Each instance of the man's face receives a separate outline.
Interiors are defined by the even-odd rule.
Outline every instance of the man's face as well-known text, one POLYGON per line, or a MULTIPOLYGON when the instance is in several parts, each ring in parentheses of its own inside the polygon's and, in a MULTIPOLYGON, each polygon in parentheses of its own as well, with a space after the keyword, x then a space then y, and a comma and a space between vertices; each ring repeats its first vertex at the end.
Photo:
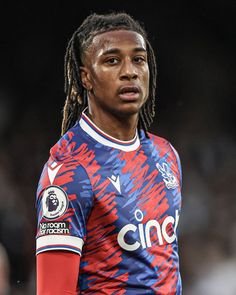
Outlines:
POLYGON ((122 30, 103 33, 95 36, 92 43, 89 47, 84 56, 84 66, 81 71, 82 80, 84 85, 89 90, 89 104, 94 112, 101 110, 112 114, 118 116, 137 114, 148 97, 149 83, 149 69, 147 59, 146 43, 143 37, 137 32, 122 30))

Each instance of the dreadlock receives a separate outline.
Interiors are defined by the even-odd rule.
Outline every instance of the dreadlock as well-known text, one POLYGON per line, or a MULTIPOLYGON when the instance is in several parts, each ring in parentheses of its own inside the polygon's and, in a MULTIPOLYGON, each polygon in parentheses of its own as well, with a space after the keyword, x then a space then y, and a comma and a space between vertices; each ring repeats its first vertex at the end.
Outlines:
POLYGON ((65 56, 64 67, 64 72, 65 82, 64 89, 66 94, 66 98, 63 111, 62 132, 61 130, 62 135, 70 128, 73 126, 80 117, 82 112, 88 106, 87 97, 87 90, 83 87, 80 74, 80 68, 82 65, 82 57, 83 53, 89 46, 96 35, 113 30, 121 30, 119 29, 134 31, 142 35, 146 43, 149 69, 150 73, 149 90, 149 96, 139 113, 138 128, 139 132, 141 128, 143 128, 147 137, 148 137, 147 131, 152 122, 155 115, 155 101, 156 79, 157 74, 156 63, 154 52, 149 42, 145 31, 138 22, 126 13, 113 13, 105 15, 92 14, 86 18, 78 29, 74 33, 68 43, 65 56))

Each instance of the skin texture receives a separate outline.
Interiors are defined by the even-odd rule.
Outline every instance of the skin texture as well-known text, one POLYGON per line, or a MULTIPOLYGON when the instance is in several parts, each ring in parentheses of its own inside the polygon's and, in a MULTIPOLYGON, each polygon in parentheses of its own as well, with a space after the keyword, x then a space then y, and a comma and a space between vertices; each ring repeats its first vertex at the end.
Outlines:
POLYGON ((135 136, 138 120, 138 114, 140 109, 148 97, 149 81, 149 69, 147 59, 146 45, 143 37, 136 32, 123 30, 117 30, 104 33, 95 36, 91 44, 88 48, 83 57, 83 61, 84 65, 81 69, 81 76, 83 85, 88 91, 88 95, 89 115, 93 122, 101 129, 108 134, 120 140, 130 140, 135 136), (130 92, 121 94, 120 92, 122 87, 136 87, 137 93, 130 92))

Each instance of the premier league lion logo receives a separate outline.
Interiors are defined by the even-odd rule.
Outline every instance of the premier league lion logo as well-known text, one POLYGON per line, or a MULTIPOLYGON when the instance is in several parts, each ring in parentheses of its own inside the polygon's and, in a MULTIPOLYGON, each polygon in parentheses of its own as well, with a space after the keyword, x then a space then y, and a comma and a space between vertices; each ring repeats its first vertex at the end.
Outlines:
POLYGON ((56 210, 59 204, 59 201, 55 193, 53 192, 55 191, 50 191, 49 194, 46 199, 46 205, 48 209, 49 212, 51 212, 56 210))
POLYGON ((69 202, 68 197, 66 193, 61 187, 55 186, 48 186, 44 191, 42 197, 42 213, 44 217, 45 218, 49 220, 53 220, 58 218, 66 213, 68 206, 69 202))

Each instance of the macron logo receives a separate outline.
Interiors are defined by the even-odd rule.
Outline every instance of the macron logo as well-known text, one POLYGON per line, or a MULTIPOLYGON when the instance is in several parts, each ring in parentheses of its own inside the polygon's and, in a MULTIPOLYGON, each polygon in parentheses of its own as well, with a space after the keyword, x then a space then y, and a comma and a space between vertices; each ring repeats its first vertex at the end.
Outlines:
POLYGON ((110 179, 110 177, 107 177, 115 187, 119 193, 121 193, 120 182, 120 180, 119 175, 115 176, 116 175, 112 175, 110 179))
POLYGON ((48 166, 48 173, 49 179, 51 184, 53 184, 53 182, 55 178, 56 175, 63 164, 60 164, 58 167, 57 164, 58 163, 54 162, 51 165, 51 167, 48 166))

